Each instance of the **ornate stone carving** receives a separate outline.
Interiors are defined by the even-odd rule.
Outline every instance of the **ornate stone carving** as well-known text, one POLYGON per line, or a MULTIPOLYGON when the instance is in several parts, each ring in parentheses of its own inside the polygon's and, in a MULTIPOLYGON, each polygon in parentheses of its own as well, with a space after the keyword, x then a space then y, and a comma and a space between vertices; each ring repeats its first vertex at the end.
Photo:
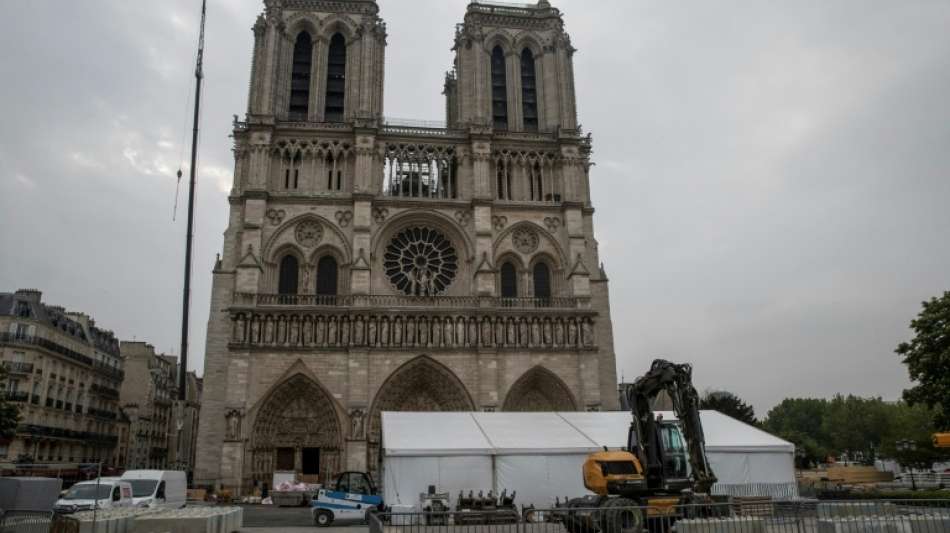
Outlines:
POLYGON ((512 232, 512 241, 516 250, 527 255, 534 253, 538 249, 540 242, 537 232, 532 229, 525 227, 519 227, 512 232))
POLYGON ((273 226, 277 226, 281 224, 286 215, 285 210, 270 209, 266 212, 266 216, 270 221, 273 226))
POLYGON ((387 276, 395 289, 405 294, 413 296, 433 296, 441 294, 454 281, 458 268, 458 256, 451 242, 437 230, 421 227, 414 227, 404 230, 395 236, 387 247, 384 256, 384 268, 387 276))
POLYGON ((383 224, 388 217, 389 213, 388 209, 383 207, 384 208, 373 208, 373 217, 374 221, 378 224, 383 224))
POLYGON ((546 217, 544 220, 545 225, 549 231, 553 233, 557 231, 561 227, 561 222, 560 218, 556 217, 546 217))
POLYGON ((493 226, 496 231, 500 231, 504 229, 507 225, 508 221, 507 217, 503 216, 492 216, 492 222, 493 226))
POLYGON ((349 414, 351 428, 350 435, 351 439, 358 440, 365 438, 365 426, 364 422, 365 416, 365 411, 362 409, 352 409, 349 414))
POLYGON ((337 221, 341 228, 345 228, 349 226, 353 218, 352 212, 347 210, 348 211, 340 211, 336 212, 335 217, 337 221))
POLYGON ((322 240, 324 231, 322 226, 319 222, 312 220, 306 220, 299 223, 295 230, 295 237, 297 242, 302 246, 309 248, 316 247, 322 240))
POLYGON ((467 210, 459 210, 454 213, 455 218, 459 225, 463 227, 467 227, 471 220, 471 212, 467 210))
POLYGON ((232 441, 241 439, 241 433, 242 415, 240 411, 235 409, 228 412, 226 416, 226 440, 232 441))

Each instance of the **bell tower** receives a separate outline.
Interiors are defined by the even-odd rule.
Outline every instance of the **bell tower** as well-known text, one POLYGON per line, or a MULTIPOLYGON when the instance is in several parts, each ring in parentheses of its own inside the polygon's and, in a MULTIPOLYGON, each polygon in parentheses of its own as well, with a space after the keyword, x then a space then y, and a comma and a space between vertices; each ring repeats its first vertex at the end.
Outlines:
POLYGON ((310 122, 350 122, 357 119, 372 120, 382 117, 386 28, 375 0, 266 0, 265 12, 259 16, 253 28, 254 45, 248 113, 250 120, 294 120, 310 122))
POLYGON ((454 69, 448 76, 445 89, 449 125, 491 125, 495 130, 518 132, 552 132, 558 129, 572 130, 577 127, 573 68, 574 49, 565 30, 561 12, 544 0, 532 5, 506 5, 473 2, 468 7, 463 23, 457 27, 454 49, 456 53, 454 69))

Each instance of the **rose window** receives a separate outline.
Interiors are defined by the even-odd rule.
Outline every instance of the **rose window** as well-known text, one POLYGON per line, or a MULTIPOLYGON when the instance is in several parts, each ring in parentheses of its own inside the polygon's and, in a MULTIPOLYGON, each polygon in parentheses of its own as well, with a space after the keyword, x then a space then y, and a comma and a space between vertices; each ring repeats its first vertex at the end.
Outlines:
POLYGON ((390 281, 398 291, 414 296, 432 296, 440 294, 453 282, 458 270, 458 256, 450 241, 441 233, 430 228, 414 227, 405 230, 393 237, 385 252, 384 261, 385 272, 390 281))

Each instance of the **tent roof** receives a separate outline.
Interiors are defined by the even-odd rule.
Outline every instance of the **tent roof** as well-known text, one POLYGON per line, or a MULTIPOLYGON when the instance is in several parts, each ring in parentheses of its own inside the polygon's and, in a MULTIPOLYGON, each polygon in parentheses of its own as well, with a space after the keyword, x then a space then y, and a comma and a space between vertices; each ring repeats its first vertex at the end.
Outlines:
MULTIPOLYGON (((631 414, 624 412, 498 413, 464 412, 383 412, 382 417, 382 439, 385 455, 392 456, 552 454, 581 454, 599 450, 605 446, 616 449, 625 446, 631 414)), ((715 411, 702 411, 701 415, 707 444, 707 451, 715 453, 794 453, 794 445, 772 435, 715 411)), ((663 412, 664 419, 676 419, 672 412, 663 412)))

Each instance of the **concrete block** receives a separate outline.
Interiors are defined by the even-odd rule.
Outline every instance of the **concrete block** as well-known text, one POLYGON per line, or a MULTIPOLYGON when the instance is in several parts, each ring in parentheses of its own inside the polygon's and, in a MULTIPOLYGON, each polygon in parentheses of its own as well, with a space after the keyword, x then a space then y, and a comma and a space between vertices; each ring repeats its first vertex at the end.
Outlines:
POLYGON ((693 519, 681 520, 676 522, 676 529, 677 533, 765 533, 765 526, 761 519, 756 517, 728 517, 730 518, 712 519, 693 519))
POLYGON ((893 516, 897 515, 897 508, 893 503, 880 501, 855 501, 853 502, 819 503, 817 507, 817 514, 819 518, 838 518, 857 517, 880 516, 893 516))
POLYGON ((910 533, 941 533, 950 531, 950 515, 941 514, 937 515, 909 516, 904 518, 905 522, 909 525, 909 529, 910 533))
POLYGON ((866 516, 864 517, 838 518, 819 519, 817 523, 817 533, 904 533, 904 519, 900 517, 874 516, 866 516))
POLYGON ((182 509, 168 510, 157 513, 139 517, 136 523, 135 533, 232 533, 243 527, 243 510, 238 507, 187 507, 182 509))

